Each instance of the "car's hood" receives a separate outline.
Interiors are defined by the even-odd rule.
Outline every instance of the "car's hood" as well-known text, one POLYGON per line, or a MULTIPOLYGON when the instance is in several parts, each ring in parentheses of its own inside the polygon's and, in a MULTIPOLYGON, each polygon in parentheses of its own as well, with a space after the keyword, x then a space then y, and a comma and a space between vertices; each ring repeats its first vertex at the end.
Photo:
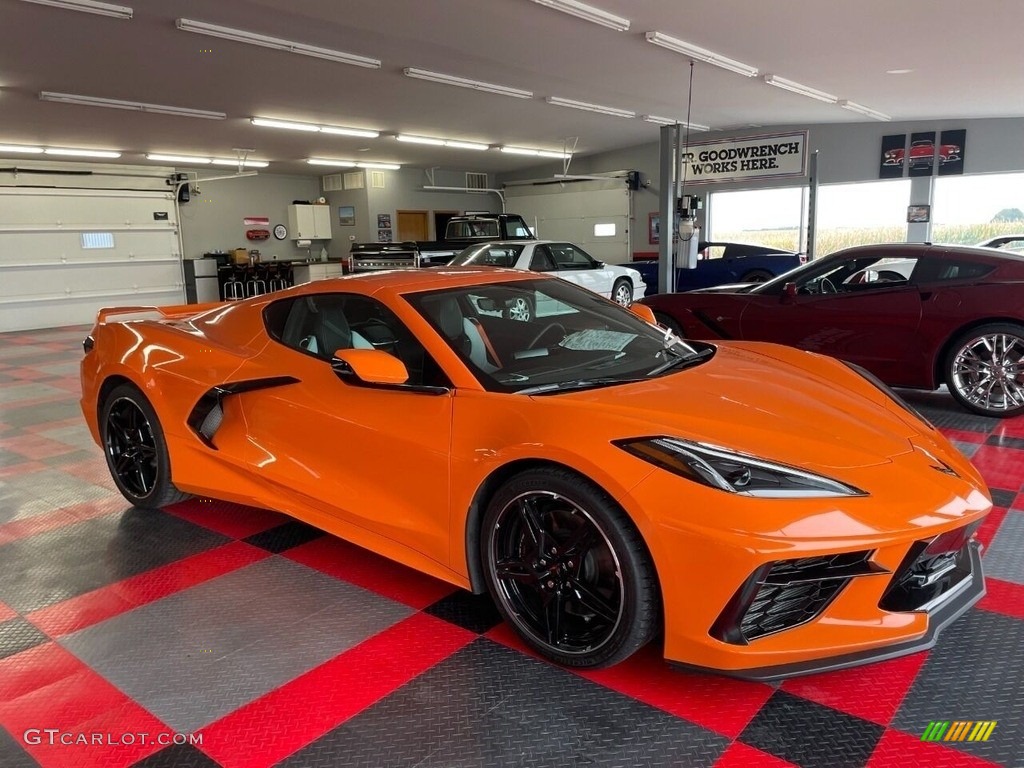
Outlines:
MULTIPOLYGON (((784 463, 822 470, 874 466, 913 449, 908 438, 920 433, 907 418, 885 406, 886 396, 831 359, 781 348, 781 356, 798 355, 798 364, 770 357, 741 344, 720 346, 712 359, 696 367, 644 382, 552 395, 567 407, 581 406, 615 420, 616 438, 667 435, 699 440, 784 463)), ((770 351, 774 345, 756 345, 770 351)))

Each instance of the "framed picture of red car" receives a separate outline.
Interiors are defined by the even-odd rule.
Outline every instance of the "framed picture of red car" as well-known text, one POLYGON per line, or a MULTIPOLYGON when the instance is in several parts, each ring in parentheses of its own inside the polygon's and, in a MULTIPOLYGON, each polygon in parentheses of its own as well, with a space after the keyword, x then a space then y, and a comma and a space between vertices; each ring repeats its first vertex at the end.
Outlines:
POLYGON ((963 174, 966 142, 966 129, 961 129, 941 131, 938 149, 938 176, 963 174))
POLYGON ((903 178, 905 167, 907 135, 903 134, 882 136, 879 172, 879 179, 903 178))

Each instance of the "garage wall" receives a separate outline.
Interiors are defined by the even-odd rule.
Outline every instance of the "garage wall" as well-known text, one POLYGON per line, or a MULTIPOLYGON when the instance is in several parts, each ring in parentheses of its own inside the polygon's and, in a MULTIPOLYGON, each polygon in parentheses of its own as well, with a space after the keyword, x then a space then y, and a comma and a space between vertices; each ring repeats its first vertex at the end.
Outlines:
MULTIPOLYGON (((270 230, 277 224, 288 224, 287 207, 294 200, 314 200, 320 196, 319 178, 314 176, 298 176, 260 172, 257 176, 233 178, 199 183, 200 194, 194 195, 189 203, 180 205, 180 211, 183 251, 186 258, 200 258, 204 253, 219 250, 227 251, 239 247, 260 249, 262 260, 269 260, 274 254, 280 259, 306 258, 307 250, 295 248, 290 232, 286 240, 280 241, 273 238, 260 242, 250 242, 245 237, 246 230, 251 228, 242 224, 246 216, 270 217, 270 230)), ((199 176, 226 175, 206 168, 198 171, 199 176)), ((196 170, 192 168, 190 175, 195 176, 196 170)), ((314 247, 318 255, 320 245, 314 247)), ((190 169, 177 169, 184 173, 190 169)))

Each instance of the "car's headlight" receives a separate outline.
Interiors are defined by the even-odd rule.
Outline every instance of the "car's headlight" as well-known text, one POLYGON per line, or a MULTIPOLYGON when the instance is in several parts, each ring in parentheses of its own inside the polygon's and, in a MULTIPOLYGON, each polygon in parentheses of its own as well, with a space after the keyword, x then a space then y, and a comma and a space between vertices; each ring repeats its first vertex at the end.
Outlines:
POLYGON ((877 388, 891 399, 904 410, 918 419, 930 428, 934 430, 934 426, 924 416, 877 377, 859 365, 845 361, 841 361, 848 367, 877 388))
POLYGON ((640 458, 692 481, 727 492, 762 498, 815 498, 865 496, 865 492, 839 481, 800 469, 711 445, 670 437, 654 437, 615 442, 619 447, 640 458))

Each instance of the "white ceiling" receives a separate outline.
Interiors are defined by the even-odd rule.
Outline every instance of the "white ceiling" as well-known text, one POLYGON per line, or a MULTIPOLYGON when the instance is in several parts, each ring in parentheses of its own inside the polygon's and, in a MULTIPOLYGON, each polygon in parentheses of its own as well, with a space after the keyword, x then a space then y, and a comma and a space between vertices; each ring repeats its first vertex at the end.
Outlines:
MULTIPOLYGON (((557 96, 650 114, 686 118, 688 59, 645 42, 644 32, 659 30, 759 68, 890 114, 896 120, 1024 116, 1024 1, 1007 0, 862 0, 856 3, 815 0, 593 0, 595 6, 632 20, 629 32, 617 32, 524 0, 114 0, 134 8, 133 20, 120 20, 11 0, 0 0, 0 143, 87 147, 122 150, 121 162, 137 162, 145 152, 231 157, 234 146, 252 148, 278 172, 325 173, 304 163, 304 157, 317 156, 498 172, 537 164, 532 158, 403 144, 389 136, 368 140, 258 128, 247 122, 253 115, 558 150, 566 137, 578 137, 578 153, 590 153, 656 141, 659 127, 640 120, 594 114, 546 104, 543 97, 557 96), (188 33, 175 28, 179 16, 381 59, 379 71, 188 33), (42 102, 37 93, 45 90, 227 112, 225 122, 42 102), (402 67, 416 67, 533 91, 530 101, 411 79, 402 75, 402 67), (890 69, 913 69, 908 75, 885 74, 890 69)), ((699 62, 695 67, 691 121, 719 128, 866 121, 861 116, 699 62)))

